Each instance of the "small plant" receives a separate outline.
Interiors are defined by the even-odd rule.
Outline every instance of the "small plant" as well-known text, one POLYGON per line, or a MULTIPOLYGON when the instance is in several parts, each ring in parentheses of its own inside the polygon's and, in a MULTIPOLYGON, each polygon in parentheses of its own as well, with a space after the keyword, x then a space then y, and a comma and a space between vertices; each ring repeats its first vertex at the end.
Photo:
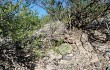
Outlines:
POLYGON ((66 43, 61 44, 59 47, 56 48, 56 49, 59 53, 64 55, 65 54, 70 53, 72 50, 72 46, 66 43))
POLYGON ((60 46, 63 42, 64 44, 64 40, 62 38, 60 41, 54 40, 51 41, 52 45, 53 46, 55 46, 53 47, 60 46))

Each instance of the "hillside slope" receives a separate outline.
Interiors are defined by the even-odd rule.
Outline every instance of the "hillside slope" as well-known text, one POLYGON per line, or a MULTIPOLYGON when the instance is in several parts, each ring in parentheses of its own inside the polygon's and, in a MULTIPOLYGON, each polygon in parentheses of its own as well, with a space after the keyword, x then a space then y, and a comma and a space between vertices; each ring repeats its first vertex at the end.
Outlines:
MULTIPOLYGON (((46 53, 47 55, 40 59, 37 63, 36 69, 34 70, 106 70, 104 69, 109 70, 108 68, 110 68, 107 66, 110 66, 110 41, 105 42, 103 43, 101 42, 97 39, 96 41, 92 41, 93 38, 96 39, 92 36, 90 39, 91 36, 86 33, 80 29, 78 29, 74 27, 70 30, 66 30, 66 26, 61 22, 57 21, 57 22, 49 24, 47 24, 44 28, 39 30, 37 33, 38 37, 39 37, 42 33, 46 35, 42 38, 42 42, 44 43, 45 41, 49 41, 47 42, 46 42, 46 46, 42 46, 44 47, 55 48, 53 49, 49 49, 46 53), (60 40, 64 40, 63 41, 60 45, 56 46, 52 46, 51 42, 53 41, 57 41, 59 42, 60 40), (51 43, 49 43, 50 41, 51 43), (58 24, 55 24, 56 23, 58 24)), ((102 39, 102 38, 105 39, 106 37, 106 35, 102 34, 97 30, 95 30, 93 34, 97 36, 97 38, 102 39)))

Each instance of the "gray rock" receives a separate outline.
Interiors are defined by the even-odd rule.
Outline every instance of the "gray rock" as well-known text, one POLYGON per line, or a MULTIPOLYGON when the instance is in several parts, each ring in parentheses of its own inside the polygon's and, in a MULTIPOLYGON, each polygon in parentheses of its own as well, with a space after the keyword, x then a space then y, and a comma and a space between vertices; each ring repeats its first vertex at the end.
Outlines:
POLYGON ((110 70, 110 64, 108 65, 106 70, 110 70))
POLYGON ((95 67, 100 67, 100 62, 98 61, 94 63, 95 67))
POLYGON ((109 51, 105 51, 105 54, 104 55, 107 60, 110 60, 110 49, 109 51))
POLYGON ((68 61, 72 60, 73 54, 66 54, 68 55, 63 55, 62 60, 67 60, 68 61))
POLYGON ((47 60, 51 62, 52 60, 57 59, 61 59, 62 57, 63 56, 59 54, 53 50, 49 50, 47 54, 50 58, 47 60))
POLYGON ((37 33, 37 37, 43 36, 41 35, 44 34, 47 39, 57 38, 58 40, 59 36, 60 35, 64 34, 66 28, 64 24, 65 23, 63 23, 59 21, 55 21, 57 22, 53 22, 46 24, 45 24, 43 28, 38 30, 36 33, 37 33))

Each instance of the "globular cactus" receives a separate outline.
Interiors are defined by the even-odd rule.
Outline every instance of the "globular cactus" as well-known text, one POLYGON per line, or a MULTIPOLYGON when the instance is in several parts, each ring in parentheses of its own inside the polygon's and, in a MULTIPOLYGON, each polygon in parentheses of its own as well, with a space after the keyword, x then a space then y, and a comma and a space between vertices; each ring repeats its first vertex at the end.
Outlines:
POLYGON ((66 43, 64 43, 60 45, 58 49, 59 53, 64 54, 62 55, 69 53, 71 53, 72 49, 72 46, 66 43))

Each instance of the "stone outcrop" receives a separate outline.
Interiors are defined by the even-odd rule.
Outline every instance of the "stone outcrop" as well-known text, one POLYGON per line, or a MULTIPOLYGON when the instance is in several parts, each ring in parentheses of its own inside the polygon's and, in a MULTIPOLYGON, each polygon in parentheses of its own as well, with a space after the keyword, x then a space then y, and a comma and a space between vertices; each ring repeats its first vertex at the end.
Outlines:
MULTIPOLYGON (((62 22, 58 22, 58 25, 56 24, 57 25, 51 28, 49 28, 50 26, 50 24, 45 25, 49 27, 45 28, 47 27, 44 27, 43 30, 38 31, 38 34, 44 33, 47 35, 43 38, 52 39, 54 39, 58 41, 59 41, 59 39, 65 40, 63 41, 65 42, 60 45, 54 48, 57 48, 58 52, 56 52, 56 51, 52 49, 47 52, 47 56, 44 57, 39 60, 36 67, 36 70, 102 70, 100 69, 104 70, 107 69, 109 70, 110 66, 110 43, 109 41, 105 43, 101 43, 97 41, 91 42, 90 43, 89 36, 89 35, 83 32, 83 31, 76 28, 73 28, 71 31, 65 30, 65 27, 63 23, 62 22), (61 30, 60 28, 61 26, 61 30), (52 31, 53 29, 53 33, 52 31)), ((102 34, 101 34, 97 31, 96 30, 94 36, 99 36, 101 40, 105 38, 106 38, 106 36, 102 34)))

